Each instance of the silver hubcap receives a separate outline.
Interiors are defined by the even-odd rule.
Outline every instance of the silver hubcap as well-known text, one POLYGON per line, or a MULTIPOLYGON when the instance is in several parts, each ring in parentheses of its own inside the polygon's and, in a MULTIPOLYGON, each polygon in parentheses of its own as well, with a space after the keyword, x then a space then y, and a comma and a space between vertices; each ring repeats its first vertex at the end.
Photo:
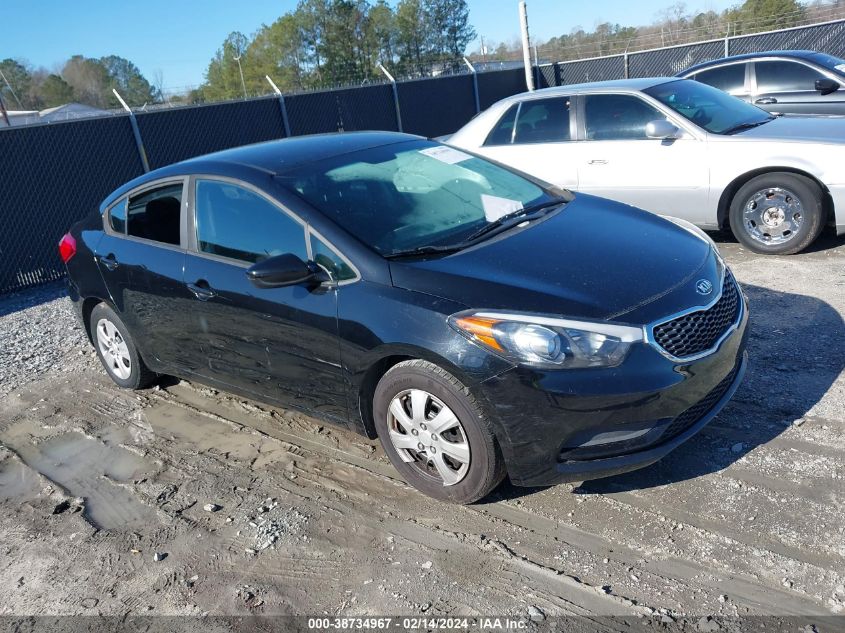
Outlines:
POLYGON ((399 393, 391 401, 388 412, 388 428, 391 441, 403 462, 414 464, 422 473, 439 480, 446 486, 457 484, 465 477, 470 465, 470 449, 466 434, 456 415, 440 400, 424 390, 411 389, 399 393))
POLYGON ((746 203, 743 217, 746 231, 754 240, 767 245, 782 244, 794 238, 800 228, 804 218, 803 208, 800 199, 791 191, 781 188, 768 188, 752 194, 746 203))
POLYGON ((96 329, 97 343, 106 367, 113 374, 121 379, 128 379, 131 373, 131 360, 127 344, 113 323, 107 319, 100 319, 97 324, 96 329))

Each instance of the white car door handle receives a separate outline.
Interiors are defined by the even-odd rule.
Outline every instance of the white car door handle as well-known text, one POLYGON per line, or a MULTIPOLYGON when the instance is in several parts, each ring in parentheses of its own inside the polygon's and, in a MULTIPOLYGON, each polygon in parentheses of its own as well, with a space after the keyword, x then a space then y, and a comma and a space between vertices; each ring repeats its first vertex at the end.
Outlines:
POLYGON ((608 163, 608 161, 604 159, 593 159, 588 161, 588 164, 593 165, 604 165, 608 163))

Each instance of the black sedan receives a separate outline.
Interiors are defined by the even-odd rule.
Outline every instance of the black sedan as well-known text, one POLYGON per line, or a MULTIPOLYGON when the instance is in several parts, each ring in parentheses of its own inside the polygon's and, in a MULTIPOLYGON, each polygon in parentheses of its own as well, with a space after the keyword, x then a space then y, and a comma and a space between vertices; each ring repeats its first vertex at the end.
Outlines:
POLYGON ((144 388, 159 374, 176 375, 281 406, 295 408, 380 440, 392 463, 411 484, 437 498, 464 503, 481 499, 507 475, 519 486, 598 478, 651 464, 699 431, 731 398, 744 373, 747 309, 745 297, 710 240, 694 227, 591 196, 560 190, 471 154, 411 135, 373 132, 296 138, 238 148, 189 160, 151 172, 118 189, 60 240, 59 251, 67 266, 70 293, 89 336, 112 380, 124 388, 144 388))
POLYGON ((805 50, 773 51, 738 55, 705 62, 689 68, 677 76, 696 80, 713 86, 774 113, 791 114, 845 115, 845 60, 823 53, 805 50))

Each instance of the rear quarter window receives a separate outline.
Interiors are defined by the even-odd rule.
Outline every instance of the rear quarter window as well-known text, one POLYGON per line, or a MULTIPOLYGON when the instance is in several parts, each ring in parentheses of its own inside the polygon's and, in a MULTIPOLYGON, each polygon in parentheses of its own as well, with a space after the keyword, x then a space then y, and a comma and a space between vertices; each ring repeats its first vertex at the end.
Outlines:
POLYGON ((108 216, 108 219, 111 230, 120 234, 125 234, 126 230, 127 199, 124 198, 110 209, 108 216))

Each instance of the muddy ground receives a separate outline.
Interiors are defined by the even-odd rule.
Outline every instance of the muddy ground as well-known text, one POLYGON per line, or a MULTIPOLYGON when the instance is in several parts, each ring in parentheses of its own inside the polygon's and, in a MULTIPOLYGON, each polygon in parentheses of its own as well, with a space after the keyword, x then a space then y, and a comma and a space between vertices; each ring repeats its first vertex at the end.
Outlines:
POLYGON ((750 297, 752 329, 749 373, 730 405, 703 432, 661 462, 642 471, 595 482, 524 490, 505 483, 490 499, 470 507, 448 506, 428 499, 402 483, 377 444, 304 416, 174 380, 138 394, 117 389, 105 375, 57 286, 0 298, 0 614, 412 614, 587 615, 677 616, 770 614, 845 615, 845 244, 830 237, 812 252, 781 259, 751 255, 732 242, 720 246, 750 297))

